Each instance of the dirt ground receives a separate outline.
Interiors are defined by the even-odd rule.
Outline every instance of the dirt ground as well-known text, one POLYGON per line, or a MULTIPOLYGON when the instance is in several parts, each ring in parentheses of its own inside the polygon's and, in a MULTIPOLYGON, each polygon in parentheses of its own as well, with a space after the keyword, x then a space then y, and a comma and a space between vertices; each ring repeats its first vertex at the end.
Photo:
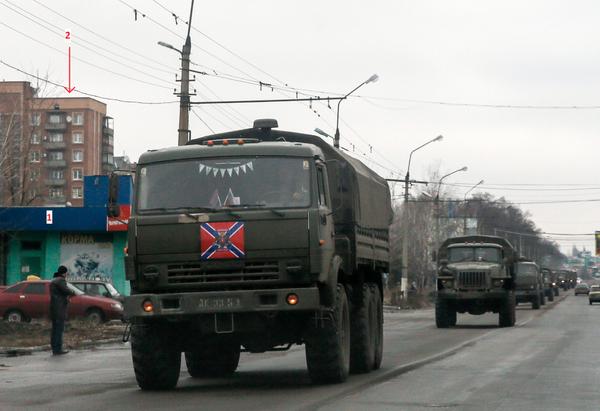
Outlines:
MULTIPOLYGON (((29 323, 20 323, 0 321, 0 347, 24 348, 38 346, 49 345, 51 325, 46 321, 33 321, 29 323)), ((117 338, 122 337, 126 324, 115 321, 99 325, 92 325, 84 321, 77 321, 73 320, 66 324, 64 336, 64 344, 65 348, 77 348, 85 344, 95 341, 117 338)))

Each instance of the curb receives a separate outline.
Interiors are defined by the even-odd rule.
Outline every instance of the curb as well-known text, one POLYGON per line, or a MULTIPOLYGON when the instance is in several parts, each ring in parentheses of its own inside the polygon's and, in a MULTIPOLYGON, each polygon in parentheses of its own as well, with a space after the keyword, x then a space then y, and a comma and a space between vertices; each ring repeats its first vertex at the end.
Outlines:
MULTIPOLYGON (((0 347, 0 356, 14 357, 19 356, 30 355, 35 352, 50 351, 51 347, 49 343, 45 345, 36 346, 30 347, 0 347)), ((114 338, 98 340, 84 340, 79 343, 73 350, 78 350, 82 349, 91 348, 98 345, 103 345, 122 342, 122 337, 116 337, 114 338)))

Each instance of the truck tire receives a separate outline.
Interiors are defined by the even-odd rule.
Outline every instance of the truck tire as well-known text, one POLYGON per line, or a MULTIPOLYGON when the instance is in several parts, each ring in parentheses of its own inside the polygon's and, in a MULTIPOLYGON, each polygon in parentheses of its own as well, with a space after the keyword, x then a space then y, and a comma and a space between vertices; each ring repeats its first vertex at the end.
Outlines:
POLYGON ((311 380, 316 383, 339 383, 344 381, 348 378, 350 359, 350 311, 345 289, 342 284, 337 284, 335 296, 335 302, 331 316, 320 319, 310 319, 305 340, 306 350, 306 361, 311 380))
POLYGON ((559 296, 559 288, 557 287, 555 288, 554 289, 554 294, 555 296, 559 296))
POLYGON ((175 388, 180 374, 181 362, 181 352, 172 348, 169 342, 169 336, 161 327, 154 325, 147 325, 133 324, 131 328, 131 345, 133 365, 137 383, 142 390, 165 390, 175 388))
POLYGON ((502 303, 499 312, 499 327, 511 327, 515 325, 516 319, 516 302, 514 293, 510 292, 502 303))
POLYGON ((373 370, 378 370, 381 366, 383 355, 383 346, 384 342, 383 329, 383 306, 381 290, 377 284, 370 284, 371 290, 375 307, 376 319, 375 323, 376 325, 374 335, 374 342, 373 346, 374 350, 373 370))
POLYGON ((551 289, 549 293, 548 294, 548 301, 553 302, 554 300, 554 290, 551 289))
POLYGON ((234 373, 238 366, 240 357, 240 344, 236 342, 223 343, 206 345, 195 350, 185 352, 185 361, 188 372, 193 378, 210 377, 221 377, 230 375, 234 373))
POLYGON ((435 312, 436 324, 437 328, 448 328, 456 324, 456 310, 453 310, 446 301, 438 299, 435 306, 435 312))
POLYGON ((357 295, 354 296, 354 303, 352 308, 351 321, 350 344, 350 373, 366 373, 371 371, 374 361, 374 337, 376 317, 374 299, 368 284, 364 284, 361 288, 356 291, 357 295))
POLYGON ((532 308, 533 310, 537 310, 540 309, 540 298, 539 294, 535 296, 535 297, 532 301, 532 308))
POLYGON ((544 306, 546 304, 544 292, 542 291, 540 294, 540 305, 544 306))

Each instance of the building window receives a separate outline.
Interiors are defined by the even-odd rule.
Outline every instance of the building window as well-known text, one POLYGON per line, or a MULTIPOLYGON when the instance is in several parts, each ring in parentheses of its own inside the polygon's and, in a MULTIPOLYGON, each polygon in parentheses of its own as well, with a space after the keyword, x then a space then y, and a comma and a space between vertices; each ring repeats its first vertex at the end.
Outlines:
POLYGON ((51 151, 49 154, 49 159, 52 160, 64 160, 64 153, 61 151, 51 151))
POLYGON ((51 179, 54 179, 59 180, 64 179, 64 171, 62 170, 53 170, 51 173, 51 179))
POLYGON ((30 162, 35 163, 39 163, 40 161, 40 152, 38 151, 31 151, 30 154, 30 162))
POLYGON ((83 198, 83 188, 81 187, 73 187, 72 190, 72 198, 75 199, 79 199, 83 198))
POLYGON ((80 113, 73 113, 73 125, 79 125, 77 126, 83 125, 84 121, 84 117, 83 113, 79 112, 80 113))
POLYGON ((40 113, 31 113, 30 116, 30 125, 33 126, 39 126, 41 122, 41 117, 40 113))
POLYGON ((107 154, 103 154, 103 163, 106 164, 114 164, 113 155, 109 153, 105 153, 107 154))
POLYGON ((62 119, 62 115, 58 114, 50 114, 48 117, 48 122, 52 124, 59 124, 63 122, 62 119))
POLYGON ((64 141, 64 137, 62 133, 50 133, 49 136, 49 142, 54 143, 59 143, 64 141))
POLYGON ((73 162, 82 162, 84 158, 83 151, 84 150, 73 150, 73 162))
POLYGON ((37 198, 38 194, 36 189, 30 189, 28 193, 29 199, 29 200, 33 200, 37 198))
POLYGON ((40 171, 37 169, 32 169, 30 170, 29 179, 31 181, 38 181, 40 175, 40 171))
POLYGON ((83 179, 83 169, 79 168, 76 168, 72 169, 72 180, 77 181, 82 181, 83 179))
POLYGON ((73 143, 78 144, 83 144, 84 142, 83 133, 79 132, 74 132, 73 135, 73 143))
POLYGON ((30 144, 40 144, 40 136, 36 133, 32 133, 30 142, 32 143, 30 144))
POLYGON ((49 197, 53 199, 62 197, 64 196, 62 188, 50 188, 49 191, 49 197))

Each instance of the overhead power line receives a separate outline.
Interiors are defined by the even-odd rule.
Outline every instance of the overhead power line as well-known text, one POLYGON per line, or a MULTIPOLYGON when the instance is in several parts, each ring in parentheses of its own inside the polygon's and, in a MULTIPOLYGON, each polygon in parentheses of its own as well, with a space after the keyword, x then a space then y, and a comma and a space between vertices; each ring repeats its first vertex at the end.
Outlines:
MULTIPOLYGON (((132 104, 153 105, 158 105, 180 103, 176 100, 172 101, 150 101, 132 100, 112 97, 104 96, 88 92, 83 91, 78 88, 74 90, 74 92, 87 96, 101 99, 106 100, 132 104)), ((36 79, 45 83, 53 85, 59 87, 63 87, 63 85, 53 81, 46 79, 25 71, 10 64, 0 59, 0 63, 8 67, 25 75, 36 79)))

